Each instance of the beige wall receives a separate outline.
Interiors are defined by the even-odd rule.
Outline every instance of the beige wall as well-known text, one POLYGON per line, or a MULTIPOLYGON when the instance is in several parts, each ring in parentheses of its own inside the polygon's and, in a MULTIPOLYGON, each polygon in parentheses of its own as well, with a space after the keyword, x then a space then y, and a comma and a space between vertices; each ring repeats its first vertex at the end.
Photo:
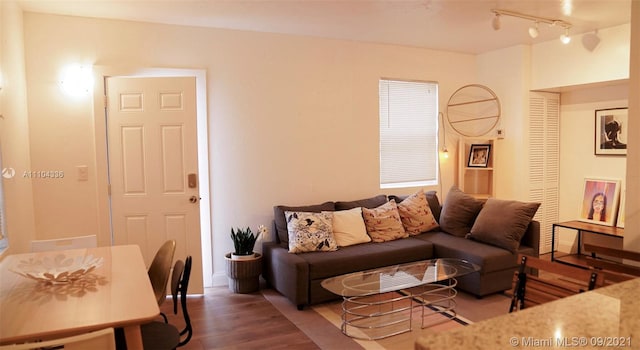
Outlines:
POLYGON ((629 137, 627 161, 627 174, 626 176, 627 184, 625 235, 624 247, 629 250, 640 251, 640 99, 638 98, 640 95, 640 0, 634 0, 632 3, 632 25, 630 71, 629 114, 630 118, 629 123, 629 137))
MULTIPOLYGON (((528 90, 532 76, 543 75, 535 58, 536 48, 516 47, 477 57, 422 49, 281 35, 56 16, 26 13, 24 19, 30 131, 31 168, 62 169, 69 176, 59 182, 34 184, 36 236, 42 238, 97 232, 99 224, 96 167, 102 160, 95 158, 96 144, 102 141, 95 137, 92 99, 70 100, 61 94, 58 85, 60 68, 69 63, 90 63, 103 66, 196 68, 207 70, 212 213, 213 269, 218 282, 223 281, 222 255, 232 249, 228 234, 232 226, 254 226, 270 223, 274 204, 306 204, 329 200, 347 200, 382 193, 378 185, 377 119, 377 80, 381 77, 433 80, 440 82, 440 107, 444 107, 449 96, 463 84, 482 82, 496 89, 506 111, 502 122, 507 134, 502 161, 506 164, 497 175, 506 184, 497 191, 500 197, 523 197, 518 193, 519 176, 509 172, 519 160, 518 155, 523 146, 520 136, 525 132, 520 116, 525 114, 526 102, 518 92, 528 90), (89 165, 90 181, 81 183, 74 178, 76 165, 89 165)), ((455 162, 450 159, 443 164, 443 185, 434 189, 445 193, 453 182, 455 162)))
POLYGON ((16 176, 10 179, 0 178, 4 183, 5 201, 12 204, 6 207, 7 223, 10 243, 9 248, 5 253, 26 250, 35 233, 34 225, 32 181, 22 177, 22 170, 30 168, 30 138, 28 126, 27 100, 25 70, 23 26, 23 16, 22 11, 15 2, 2 1, 0 5, 0 87, 0 116, 0 142, 2 146, 3 167, 10 167, 16 169, 16 176))
MULTIPOLYGON (((441 105, 460 86, 475 81, 475 56, 404 47, 270 34, 66 17, 26 13, 25 18, 26 53, 32 145, 32 166, 63 170, 70 175, 62 180, 35 186, 37 235, 42 238, 86 233, 97 230, 99 220, 96 207, 95 148, 97 140, 94 134, 92 101, 88 98, 71 100, 63 95, 57 85, 59 68, 74 62, 111 66, 199 68, 207 70, 210 156, 214 278, 226 282, 223 272, 223 255, 233 248, 228 237, 231 227, 271 224, 273 205, 314 203, 329 200, 351 200, 381 193, 378 180, 378 78, 383 77, 439 81, 441 105), (89 182, 78 182, 74 177, 76 165, 89 165, 89 182)), ((452 173, 454 162, 446 163, 442 174, 452 173)), ((446 190, 454 182, 449 176, 443 185, 446 190)))

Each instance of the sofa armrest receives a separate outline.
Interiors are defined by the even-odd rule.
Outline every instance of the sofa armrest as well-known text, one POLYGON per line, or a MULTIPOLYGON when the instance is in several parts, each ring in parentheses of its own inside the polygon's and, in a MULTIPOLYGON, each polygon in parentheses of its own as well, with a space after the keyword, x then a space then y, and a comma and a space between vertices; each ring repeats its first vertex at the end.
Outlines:
POLYGON ((286 297, 300 309, 309 303, 309 270, 308 263, 296 254, 289 253, 288 250, 281 245, 273 242, 265 242, 263 245, 263 276, 269 285, 286 297))
POLYGON ((521 244, 528 246, 534 249, 535 253, 535 257, 539 257, 540 241, 540 224, 537 220, 532 220, 527 228, 526 232, 521 241, 521 244))

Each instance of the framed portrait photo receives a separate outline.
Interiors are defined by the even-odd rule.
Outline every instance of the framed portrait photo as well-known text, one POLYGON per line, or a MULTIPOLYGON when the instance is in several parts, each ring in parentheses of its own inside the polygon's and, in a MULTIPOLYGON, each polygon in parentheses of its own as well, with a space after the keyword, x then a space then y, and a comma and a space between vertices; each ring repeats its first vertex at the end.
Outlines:
POLYGON ((584 189, 580 214, 580 220, 583 221, 608 226, 614 226, 619 203, 621 180, 585 178, 584 189))
POLYGON ((472 144, 469 152, 468 167, 480 167, 484 168, 488 167, 491 148, 491 144, 472 144))
POLYGON ((628 108, 614 108, 612 109, 603 109, 595 111, 595 138, 594 147, 596 155, 627 155, 627 149, 628 108))

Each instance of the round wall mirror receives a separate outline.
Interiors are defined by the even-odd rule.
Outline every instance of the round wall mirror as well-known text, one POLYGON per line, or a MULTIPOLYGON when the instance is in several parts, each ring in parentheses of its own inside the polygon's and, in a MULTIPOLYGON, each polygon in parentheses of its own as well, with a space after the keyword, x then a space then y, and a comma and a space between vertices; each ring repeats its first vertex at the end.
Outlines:
POLYGON ((496 95, 492 90, 485 86, 477 84, 471 84, 460 88, 452 94, 447 104, 447 118, 452 128, 461 135, 468 137, 477 137, 485 135, 491 131, 497 124, 500 118, 501 112, 500 103, 496 95))

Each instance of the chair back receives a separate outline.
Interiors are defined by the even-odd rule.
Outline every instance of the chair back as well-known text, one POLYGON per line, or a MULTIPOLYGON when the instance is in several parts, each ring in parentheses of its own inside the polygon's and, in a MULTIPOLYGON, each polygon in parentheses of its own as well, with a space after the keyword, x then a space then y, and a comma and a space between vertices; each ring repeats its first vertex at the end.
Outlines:
POLYGON ((116 348, 113 327, 105 329, 73 336, 41 342, 37 342, 0 346, 0 350, 21 350, 44 349, 54 349, 63 348, 67 350, 83 350, 87 349, 98 350, 115 350, 116 348))
MULTIPOLYGON (((192 264, 192 256, 187 256, 185 260, 182 275, 176 288, 176 290, 180 295, 180 300, 182 312, 184 318, 185 324, 185 328, 180 331, 180 336, 184 337, 181 341, 178 346, 182 346, 189 342, 192 336, 193 332, 190 317, 188 313, 187 306, 187 294, 192 264)), ((177 313, 177 308, 176 299, 174 296, 174 313, 177 313)))
POLYGON ((632 251, 605 247, 584 243, 584 250, 591 252, 591 256, 586 257, 587 265, 596 270, 604 274, 605 284, 607 285, 632 279, 640 276, 640 253, 632 251), (624 260, 639 262, 636 266, 624 262, 624 260))
POLYGON ((168 240, 158 250, 148 270, 148 274, 157 302, 159 306, 165 301, 167 293, 167 286, 171 270, 176 244, 175 240, 168 240))
POLYGON ((56 239, 40 240, 35 240, 31 241, 31 252, 53 251, 57 251, 70 249, 91 248, 97 247, 97 235, 88 235, 86 236, 81 236, 65 238, 56 239))
POLYGON ((548 302, 576 294, 602 286, 604 282, 602 274, 599 274, 595 271, 576 267, 520 254, 519 256, 520 262, 519 270, 514 274, 512 299, 509 312, 548 302))

